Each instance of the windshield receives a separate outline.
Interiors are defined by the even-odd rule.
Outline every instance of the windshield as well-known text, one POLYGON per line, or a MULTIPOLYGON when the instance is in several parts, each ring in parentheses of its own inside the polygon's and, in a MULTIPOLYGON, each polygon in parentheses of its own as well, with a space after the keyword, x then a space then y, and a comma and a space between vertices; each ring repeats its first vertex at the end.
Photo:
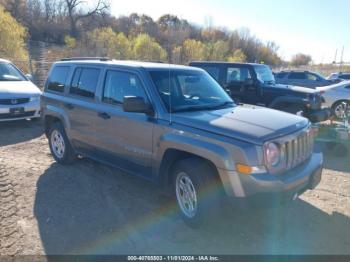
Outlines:
POLYGON ((232 107, 234 103, 227 93, 222 89, 220 85, 205 72, 186 70, 172 70, 170 71, 151 71, 150 74, 153 81, 168 111, 174 112, 187 111, 202 110, 219 109, 227 107, 232 107))
POLYGON ((275 78, 270 67, 269 67, 265 65, 255 65, 254 68, 257 75, 257 77, 261 82, 266 83, 275 83, 275 78))
POLYGON ((0 81, 28 81, 16 67, 9 63, 0 63, 0 81))

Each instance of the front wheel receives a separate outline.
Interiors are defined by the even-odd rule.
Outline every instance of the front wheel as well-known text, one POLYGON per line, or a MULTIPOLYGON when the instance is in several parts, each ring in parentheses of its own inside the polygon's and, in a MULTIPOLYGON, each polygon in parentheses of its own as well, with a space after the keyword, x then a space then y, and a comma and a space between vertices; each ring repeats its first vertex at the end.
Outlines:
POLYGON ((350 105, 349 101, 337 101, 332 107, 332 112, 335 117, 339 119, 350 116, 350 114, 348 111, 348 116, 346 116, 346 112, 349 108, 350 110, 350 105))
POLYGON ((64 128, 61 123, 57 122, 52 124, 49 131, 49 141, 50 149, 51 153, 56 161, 57 162, 63 164, 69 164, 73 162, 76 158, 76 155, 69 141, 65 132, 64 128))
POLYGON ((222 197, 222 185, 214 175, 213 170, 206 162, 195 158, 190 158, 188 159, 184 159, 175 164, 173 171, 173 184, 178 210, 181 216, 188 225, 192 227, 196 227, 208 221, 210 209, 214 207, 218 202, 220 197, 222 197))

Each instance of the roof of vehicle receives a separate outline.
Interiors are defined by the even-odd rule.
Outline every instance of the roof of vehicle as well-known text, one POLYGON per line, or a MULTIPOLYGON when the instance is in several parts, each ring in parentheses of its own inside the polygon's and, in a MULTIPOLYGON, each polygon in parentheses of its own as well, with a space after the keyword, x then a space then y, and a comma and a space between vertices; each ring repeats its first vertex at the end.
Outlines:
POLYGON ((232 62, 216 61, 193 61, 189 63, 190 65, 193 64, 216 64, 233 65, 249 65, 253 66, 260 65, 265 65, 267 64, 251 63, 242 63, 232 62))
POLYGON ((71 59, 73 60, 64 59, 64 60, 56 62, 55 64, 57 65, 62 64, 90 64, 99 65, 97 64, 104 65, 115 65, 131 67, 135 68, 156 69, 161 70, 176 69, 181 70, 186 69, 197 70, 192 67, 180 65, 176 65, 158 62, 151 62, 133 61, 123 60, 101 59, 75 59, 77 60, 71 59))
POLYGON ((317 73, 315 72, 314 72, 306 70, 283 70, 279 72, 276 73, 317 73))

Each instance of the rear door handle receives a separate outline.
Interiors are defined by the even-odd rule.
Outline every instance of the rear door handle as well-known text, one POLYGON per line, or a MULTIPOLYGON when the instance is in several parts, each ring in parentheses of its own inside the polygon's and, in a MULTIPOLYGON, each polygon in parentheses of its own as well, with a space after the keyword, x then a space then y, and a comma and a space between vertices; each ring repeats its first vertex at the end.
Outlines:
POLYGON ((71 110, 75 108, 74 107, 73 105, 69 103, 65 103, 64 105, 67 109, 71 110))
POLYGON ((104 113, 98 113, 98 116, 101 118, 106 120, 111 118, 111 117, 108 113, 102 112, 104 113))

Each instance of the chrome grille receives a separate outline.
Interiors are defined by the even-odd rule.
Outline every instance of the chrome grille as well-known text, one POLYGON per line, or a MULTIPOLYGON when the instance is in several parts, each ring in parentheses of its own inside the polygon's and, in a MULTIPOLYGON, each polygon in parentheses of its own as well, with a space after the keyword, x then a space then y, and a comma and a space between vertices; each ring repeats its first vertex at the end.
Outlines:
POLYGON ((302 132, 298 134, 298 136, 288 141, 285 141, 284 144, 285 157, 287 170, 291 169, 301 164, 305 161, 311 156, 313 149, 314 142, 312 132, 310 129, 306 129, 308 130, 302 132))

